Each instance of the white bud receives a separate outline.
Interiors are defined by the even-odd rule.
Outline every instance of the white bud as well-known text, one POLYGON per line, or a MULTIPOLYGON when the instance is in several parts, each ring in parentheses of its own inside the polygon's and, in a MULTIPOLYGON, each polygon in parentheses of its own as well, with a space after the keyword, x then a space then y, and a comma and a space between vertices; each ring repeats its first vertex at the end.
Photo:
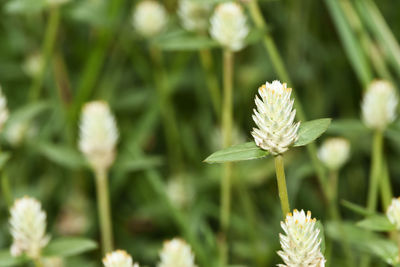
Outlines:
POLYGON ((387 210, 386 214, 390 222, 395 225, 397 230, 400 230, 400 197, 398 198, 393 198, 391 203, 387 210))
POLYGON ((281 222, 281 226, 286 235, 280 234, 280 242, 282 250, 277 253, 283 260, 285 264, 279 264, 280 267, 321 267, 325 266, 325 259, 320 248, 321 240, 319 237, 320 232, 316 225, 316 219, 311 217, 311 213, 309 210, 307 214, 302 210, 300 211, 294 210, 293 214, 289 213, 286 217, 285 222, 281 222))
POLYGON ((3 94, 1 86, 0 87, 0 131, 2 131, 6 122, 7 121, 9 116, 9 112, 7 106, 7 100, 4 94, 3 94))
POLYGON ((103 260, 103 263, 105 267, 139 267, 138 263, 133 264, 133 262, 132 258, 129 254, 122 250, 117 250, 115 251, 107 254, 103 260))
POLYGON ((172 178, 168 181, 166 190, 168 198, 169 198, 173 205, 179 209, 187 208, 190 205, 194 198, 194 193, 193 189, 190 184, 187 180, 186 177, 181 177, 177 176, 179 177, 174 177, 172 178))
POLYGON ((33 78, 37 77, 40 73, 42 67, 42 63, 43 59, 41 54, 39 53, 35 53, 31 55, 30 55, 25 61, 22 67, 25 73, 29 76, 33 78))
POLYGON ((168 15, 166 10, 164 6, 158 2, 153 0, 144 0, 137 5, 134 12, 132 20, 133 26, 137 29, 138 33, 147 38, 155 36, 164 30, 167 24, 168 20, 168 15))
POLYGON ((189 31, 205 31, 208 27, 209 20, 209 16, 212 7, 211 4, 196 0, 179 0, 178 14, 184 28, 189 31))
POLYGON ((178 238, 173 239, 165 242, 161 252, 160 253, 160 262, 157 267, 196 267, 194 260, 194 256, 189 245, 184 241, 178 238))
POLYGON ((44 258, 43 261, 43 267, 64 267, 64 262, 62 258, 56 257, 53 257, 49 258, 44 258))
POLYGON ((244 14, 243 10, 239 4, 232 2, 226 2, 218 5, 215 10, 213 15, 211 18, 211 27, 210 32, 211 36, 223 46, 233 51, 238 51, 244 47, 244 42, 249 32, 246 15, 244 14))
POLYGON ((86 104, 83 108, 80 124, 80 133, 79 148, 85 155, 94 170, 99 171, 107 170, 113 163, 115 156, 115 149, 118 138, 118 131, 114 117, 111 112, 107 103, 103 101, 94 101, 86 104))
POLYGON ((329 138, 324 141, 318 152, 318 156, 321 161, 325 166, 331 170, 337 170, 341 168, 345 164, 349 157, 350 151, 350 144, 348 140, 343 138, 329 138))
POLYGON ((388 124, 392 123, 395 119, 397 115, 396 111, 398 102, 398 97, 393 86, 390 82, 381 80, 374 80, 370 85, 364 97, 362 104, 362 116, 363 120, 367 127, 378 130, 384 130, 388 124))
POLYGON ((11 247, 11 254, 14 256, 19 256, 25 253, 29 257, 35 259, 39 258, 42 248, 46 246, 50 238, 46 234, 46 213, 42 210, 40 202, 33 198, 25 197, 15 201, 13 206, 10 210, 11 216, 9 223, 10 223, 10 231, 13 238, 13 243, 11 247))
POLYGON ((268 151, 273 155, 281 154, 288 150, 288 148, 296 142, 298 138, 297 132, 301 122, 294 123, 296 111, 293 107, 294 100, 290 98, 292 89, 287 87, 286 83, 282 84, 278 81, 274 81, 271 83, 267 83, 260 87, 258 91, 261 99, 257 96, 255 97, 255 101, 257 109, 253 109, 254 113, 252 117, 258 128, 253 128, 252 135, 254 138, 256 145, 263 149, 268 151))

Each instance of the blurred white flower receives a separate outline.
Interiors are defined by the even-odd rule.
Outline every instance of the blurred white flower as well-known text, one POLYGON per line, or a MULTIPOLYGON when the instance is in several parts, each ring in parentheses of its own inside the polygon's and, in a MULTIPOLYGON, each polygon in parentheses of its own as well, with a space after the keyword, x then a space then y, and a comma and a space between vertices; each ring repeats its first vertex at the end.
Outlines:
POLYGON ((209 17, 212 7, 210 3, 204 3, 200 1, 196 0, 179 0, 178 14, 181 20, 181 22, 184 28, 189 31, 205 31, 208 27, 209 17))
POLYGON ((0 87, 0 131, 2 131, 6 122, 7 121, 9 116, 9 112, 7 106, 7 100, 4 94, 3 94, 1 86, 0 87))
POLYGON ((133 262, 132 258, 129 254, 122 250, 117 250, 115 251, 107 254, 103 260, 103 263, 105 267, 139 267, 138 263, 133 264, 133 262))
POLYGON ((39 53, 36 53, 29 55, 25 61, 22 67, 25 73, 29 76, 33 78, 39 75, 41 70, 42 64, 42 55, 39 53))
POLYGON ((43 263, 43 267, 64 267, 64 262, 62 258, 56 257, 52 257, 50 258, 44 258, 42 262, 43 263))
POLYGON ((94 170, 99 171, 107 170, 112 164, 115 158, 115 149, 118 138, 118 131, 114 117, 111 112, 107 103, 103 101, 94 101, 86 104, 83 108, 80 124, 80 133, 79 148, 85 155, 94 170))
POLYGON ((191 250, 190 246, 184 241, 178 238, 175 238, 171 240, 164 243, 162 250, 160 253, 160 262, 157 267, 196 267, 194 259, 194 255, 191 250))
POLYGON ((190 184, 189 181, 187 181, 186 177, 181 177, 177 176, 179 177, 173 177, 168 181, 166 191, 167 191, 167 195, 174 206, 178 208, 178 209, 182 209, 188 207, 192 202, 194 198, 194 193, 193 189, 190 184))
POLYGON ((400 230, 400 197, 398 198, 393 198, 391 203, 387 210, 386 214, 390 222, 395 225, 397 230, 400 230))
POLYGON ((344 138, 338 138, 330 138, 325 140, 319 149, 318 156, 321 161, 325 166, 331 170, 337 170, 341 168, 345 164, 349 157, 350 151, 350 144, 348 140, 344 138))
POLYGON ((253 128, 252 135, 254 138, 256 145, 265 150, 269 151, 273 155, 283 154, 292 145, 297 141, 298 137, 297 133, 301 122, 294 123, 296 111, 293 107, 294 100, 290 99, 292 89, 287 87, 286 83, 282 84, 278 81, 274 81, 271 83, 266 82, 266 84, 260 87, 258 91, 261 99, 257 96, 255 97, 255 101, 257 109, 253 109, 254 113, 252 117, 258 128, 253 128))
POLYGON ((238 51, 244 47, 244 42, 249 32, 249 29, 247 25, 247 19, 240 5, 236 3, 232 2, 226 2, 218 5, 215 10, 213 15, 211 18, 211 25, 210 32, 211 36, 223 46, 233 51, 238 51))
POLYGON ((168 20, 168 14, 164 6, 158 2, 153 0, 142 0, 136 7, 132 19, 132 23, 138 32, 138 33, 147 38, 155 36, 164 30, 167 24, 168 20))
POLYGON ((278 254, 283 260, 285 264, 280 264, 277 266, 284 267, 321 267, 325 266, 325 259, 320 249, 321 239, 319 238, 320 230, 315 226, 316 219, 311 217, 311 213, 309 210, 306 215, 303 210, 300 211, 294 210, 293 214, 289 213, 286 217, 285 222, 281 222, 281 226, 286 235, 280 234, 280 241, 282 249, 278 254))
POLYGON ((40 202, 33 198, 27 197, 15 200, 14 204, 10 210, 11 216, 9 223, 10 223, 10 231, 13 238, 13 243, 11 247, 11 254, 14 256, 19 256, 25 253, 29 257, 35 259, 40 258, 41 249, 46 246, 49 241, 49 236, 46 236, 46 213, 42 210, 40 202))
POLYGON ((398 97, 394 87, 390 82, 381 80, 374 80, 370 85, 364 97, 362 104, 362 116, 363 120, 367 127, 378 130, 384 130, 387 126, 389 124, 394 121, 397 115, 396 111, 398 102, 398 97))

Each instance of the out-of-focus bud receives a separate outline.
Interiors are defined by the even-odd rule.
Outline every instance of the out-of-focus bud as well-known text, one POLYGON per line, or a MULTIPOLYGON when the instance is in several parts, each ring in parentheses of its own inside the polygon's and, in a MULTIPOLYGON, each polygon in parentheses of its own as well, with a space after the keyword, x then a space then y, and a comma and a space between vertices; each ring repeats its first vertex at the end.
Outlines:
POLYGON ((178 14, 181 20, 181 22, 184 28, 189 31, 203 31, 207 30, 209 21, 209 16, 212 8, 211 4, 196 0, 179 0, 178 14))
POLYGON ((161 252, 160 253, 160 258, 161 260, 157 267, 196 267, 194 258, 194 254, 192 253, 191 248, 184 240, 177 238, 165 242, 161 252))
POLYGON ((398 198, 393 198, 393 199, 390 205, 387 210, 386 214, 391 223, 395 225, 397 230, 400 230, 400 197, 398 198))
POLYGON ((324 165, 331 170, 337 170, 341 168, 345 164, 349 157, 350 151, 350 144, 348 140, 343 138, 329 138, 324 141, 318 152, 318 156, 324 165))
POLYGON ((24 72, 29 76, 33 78, 37 77, 40 73, 42 66, 42 55, 39 53, 34 53, 27 58, 22 67, 23 67, 24 72))
POLYGON ((167 194, 169 198, 173 205, 179 209, 183 209, 189 207, 192 202, 194 198, 194 191, 186 177, 182 177, 178 176, 179 177, 174 177, 169 180, 167 184, 167 194))
POLYGON ((168 15, 166 10, 164 6, 158 2, 153 0, 144 0, 139 3, 136 7, 132 19, 132 23, 135 28, 139 34, 147 38, 155 36, 162 32, 166 26, 168 21, 168 15))
POLYGON ((139 267, 138 263, 133 264, 133 262, 132 258, 129 254, 122 250, 117 250, 115 251, 107 254, 103 260, 103 263, 105 267, 139 267))

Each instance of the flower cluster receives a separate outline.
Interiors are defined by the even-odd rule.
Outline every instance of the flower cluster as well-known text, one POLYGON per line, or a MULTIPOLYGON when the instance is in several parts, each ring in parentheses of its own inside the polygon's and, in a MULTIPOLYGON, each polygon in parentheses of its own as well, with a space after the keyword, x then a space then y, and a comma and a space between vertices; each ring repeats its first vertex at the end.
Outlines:
POLYGON ((166 10, 164 6, 158 2, 153 0, 144 0, 137 5, 132 18, 132 23, 135 28, 139 34, 146 38, 154 37, 158 34, 163 31, 167 24, 168 20, 168 15, 166 10))
POLYGON ((178 238, 173 239, 165 242, 161 252, 160 253, 160 258, 161 260, 157 267, 196 267, 194 260, 194 256, 189 245, 184 241, 178 238))
POLYGON ((395 225, 397 230, 400 230, 400 197, 398 198, 393 198, 393 199, 390 205, 387 210, 386 214, 390 222, 395 225))
POLYGON ((204 31, 208 28, 209 16, 212 6, 208 3, 204 3, 200 1, 192 0, 179 0, 178 14, 184 28, 189 31, 204 31))
POLYGON ((331 170, 337 170, 341 168, 345 164, 349 157, 350 151, 350 144, 348 140, 343 138, 330 138, 325 140, 320 148, 318 152, 318 156, 325 166, 331 170))
POLYGON ((133 262, 132 258, 129 254, 124 251, 120 250, 116 250, 116 251, 107 254, 103 260, 103 263, 105 267, 139 267, 138 263, 133 264, 133 262))

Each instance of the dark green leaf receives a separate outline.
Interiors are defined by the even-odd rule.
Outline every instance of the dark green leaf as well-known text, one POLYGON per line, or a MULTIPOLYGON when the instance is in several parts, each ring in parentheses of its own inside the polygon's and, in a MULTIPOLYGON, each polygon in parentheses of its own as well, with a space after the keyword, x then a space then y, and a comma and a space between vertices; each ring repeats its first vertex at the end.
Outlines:
POLYGON ((261 149, 253 142, 243 143, 244 144, 235 145, 225 149, 218 151, 214 153, 204 160, 205 162, 210 163, 216 163, 231 162, 248 160, 257 159, 263 158, 269 155, 269 152, 261 149))
POLYGON ((341 203, 343 206, 361 215, 365 216, 372 215, 373 213, 369 211, 365 208, 359 205, 353 203, 346 200, 342 200, 341 203))
POLYGON ((14 257, 10 254, 9 250, 2 250, 4 251, 0 251, 0 267, 7 267, 16 266, 20 266, 24 263, 28 261, 25 257, 14 257))
POLYGON ((62 238, 56 239, 50 242, 48 246, 43 250, 43 256, 48 257, 52 257, 56 256, 61 257, 67 257, 76 255, 81 254, 93 250, 97 248, 97 243, 89 239, 75 237, 70 237, 68 238, 62 238))
POLYGON ((28 14, 37 13, 41 11, 46 6, 46 2, 43 0, 11 0, 13 1, 8 1, 5 6, 5 8, 6 12, 10 13, 14 13, 23 14, 21 13, 28 14))
POLYGON ((359 226, 366 229, 376 231, 391 231, 396 229, 395 225, 394 225, 388 220, 386 216, 380 215, 372 215, 363 220, 360 221, 356 224, 359 226))
POLYGON ((293 145, 296 146, 303 146, 309 144, 323 134, 328 128, 331 122, 331 118, 322 118, 324 119, 319 119, 310 121, 302 122, 301 124, 298 132, 299 138, 295 144, 293 145))
POLYGON ((166 38, 160 38, 157 44, 161 49, 166 50, 172 51, 193 50, 197 50, 213 48, 218 46, 217 42, 205 36, 188 34, 178 35, 173 38, 172 37, 166 38))
POLYGON ((5 152, 1 152, 0 155, 0 171, 9 159, 11 155, 9 154, 11 153, 5 152))
POLYGON ((76 150, 64 145, 59 145, 48 143, 41 143, 37 146, 41 154, 51 161, 61 165, 61 166, 72 169, 78 169, 86 166, 86 162, 83 156, 76 150))

